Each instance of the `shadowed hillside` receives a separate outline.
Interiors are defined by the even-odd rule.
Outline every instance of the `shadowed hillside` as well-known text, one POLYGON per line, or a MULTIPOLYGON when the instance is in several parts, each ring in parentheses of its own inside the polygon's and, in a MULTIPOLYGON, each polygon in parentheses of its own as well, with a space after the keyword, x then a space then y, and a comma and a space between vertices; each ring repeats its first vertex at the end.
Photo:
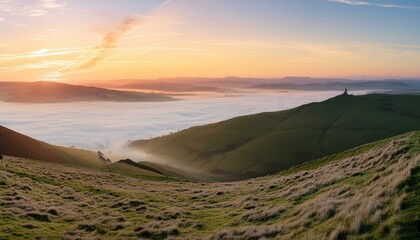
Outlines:
POLYGON ((0 161, 0 239, 168 239, 238 240, 265 239, 390 239, 420 239, 419 222, 420 132, 413 132, 404 135, 369 144, 335 155, 301 165, 275 175, 244 181, 229 183, 200 183, 167 181, 163 179, 151 181, 117 173, 113 173, 7 157, 0 161))
POLYGON ((158 101, 166 101, 173 100, 172 98, 164 95, 143 93, 123 91, 119 91, 100 88, 66 84, 53 82, 0 82, 0 101, 9 102, 36 103, 74 102, 79 101, 104 101, 127 102, 158 101))
POLYGON ((305 162, 336 153, 367 143, 406 132, 420 129, 420 109, 416 103, 420 103, 420 96, 398 95, 385 95, 374 94, 362 96, 338 96, 323 102, 310 104, 286 111, 266 113, 240 117, 217 123, 188 129, 175 134, 149 140, 141 140, 132 142, 130 146, 167 160, 179 166, 188 166, 212 180, 229 180, 259 176, 280 171, 305 162))
POLYGON ((51 163, 64 164, 83 167, 91 167, 105 171, 117 172, 143 178, 156 177, 166 178, 171 177, 182 179, 196 180, 191 177, 190 178, 188 173, 156 163, 137 163, 129 159, 123 160, 113 163, 102 153, 86 150, 52 145, 37 140, 11 130, 4 127, 0 126, 0 155, 12 156, 17 157, 42 161, 51 163))
POLYGON ((83 166, 100 167, 106 166, 108 163, 98 158, 98 154, 94 152, 80 149, 61 147, 48 144, 34 139, 11 130, 0 125, 0 154, 11 156, 33 159, 54 163, 74 164, 83 166))
POLYGON ((124 159, 126 160, 121 160, 115 163, 113 163, 106 167, 107 171, 108 170, 125 173, 131 173, 140 175, 159 176, 163 176, 164 174, 158 170, 148 166, 138 163, 135 162, 129 159, 124 159))

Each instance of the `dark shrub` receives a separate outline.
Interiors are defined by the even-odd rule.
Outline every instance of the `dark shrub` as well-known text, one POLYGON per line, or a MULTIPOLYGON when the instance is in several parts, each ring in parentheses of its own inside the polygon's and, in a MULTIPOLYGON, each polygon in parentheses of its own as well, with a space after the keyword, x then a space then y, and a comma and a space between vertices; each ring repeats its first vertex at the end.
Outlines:
POLYGON ((46 222, 50 222, 49 216, 48 215, 34 212, 32 213, 30 213, 26 214, 26 216, 34 219, 38 221, 46 222))

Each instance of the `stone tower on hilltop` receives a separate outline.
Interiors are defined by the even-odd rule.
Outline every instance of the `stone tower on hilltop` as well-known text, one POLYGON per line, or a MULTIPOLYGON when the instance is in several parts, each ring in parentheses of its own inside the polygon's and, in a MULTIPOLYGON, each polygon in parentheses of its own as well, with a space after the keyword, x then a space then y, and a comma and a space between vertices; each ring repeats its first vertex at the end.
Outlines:
POLYGON ((345 90, 343 94, 341 95, 345 96, 349 96, 348 91, 348 90, 346 87, 345 90))

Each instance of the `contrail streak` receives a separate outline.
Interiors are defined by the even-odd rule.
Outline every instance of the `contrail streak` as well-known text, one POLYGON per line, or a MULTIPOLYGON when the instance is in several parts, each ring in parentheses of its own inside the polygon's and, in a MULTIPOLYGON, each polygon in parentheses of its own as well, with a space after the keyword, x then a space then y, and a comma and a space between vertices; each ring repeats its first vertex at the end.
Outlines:
POLYGON ((387 4, 373 3, 365 1, 353 0, 327 0, 330 2, 334 2, 339 3, 356 6, 369 6, 385 8, 392 8, 403 9, 416 10, 420 10, 420 7, 414 6, 408 6, 391 4, 387 4))
POLYGON ((108 52, 111 48, 115 47, 115 43, 119 40, 119 38, 127 32, 131 30, 140 20, 130 17, 123 20, 116 30, 109 32, 105 35, 101 44, 95 48, 95 55, 89 59, 80 66, 75 70, 83 70, 91 68, 97 65, 100 61, 104 59, 108 56, 108 52))
MULTIPOLYGON (((92 51, 93 56, 82 62, 80 64, 78 59, 64 67, 46 75, 46 78, 56 79, 65 74, 66 71, 68 74, 75 71, 87 70, 95 66, 109 55, 110 50, 115 47, 115 45, 122 36, 143 21, 145 17, 160 9, 172 1, 173 0, 167 0, 162 4, 147 13, 146 16, 138 17, 126 17, 115 30, 108 32, 103 38, 101 44, 95 47, 92 51)), ((75 59, 85 58, 90 53, 84 52, 75 59)))
POLYGON ((168 0, 155 9, 152 11, 155 11, 163 7, 172 1, 170 0, 168 0))

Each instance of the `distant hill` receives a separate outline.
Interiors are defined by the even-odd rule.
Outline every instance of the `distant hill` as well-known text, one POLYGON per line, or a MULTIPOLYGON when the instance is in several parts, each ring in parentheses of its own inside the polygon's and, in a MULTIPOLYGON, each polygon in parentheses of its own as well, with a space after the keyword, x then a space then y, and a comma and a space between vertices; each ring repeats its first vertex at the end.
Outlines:
POLYGON ((131 89, 151 91, 168 92, 214 92, 221 93, 229 91, 228 89, 223 89, 223 88, 198 85, 179 83, 175 83, 155 81, 134 81, 127 84, 119 85, 114 88, 121 89, 131 89))
POLYGON ((372 143, 301 165, 273 175, 231 183, 182 182, 159 177, 140 178, 134 175, 100 170, 60 165, 7 157, 0 160, 0 239, 151 239, 238 240, 276 239, 290 239, 297 240, 320 239, 336 240, 353 239, 420 240, 420 204, 420 132, 412 132, 372 143))
POLYGON ((133 92, 112 90, 101 88, 67 84, 54 82, 0 82, 0 101, 9 102, 34 103, 45 103, 66 102, 89 101, 103 101, 126 102, 158 101, 167 101, 174 100, 170 97, 165 95, 133 92))
POLYGON ((91 84, 95 86, 109 88, 143 89, 158 90, 162 90, 164 91, 171 90, 175 92, 185 92, 186 90, 195 91, 214 91, 219 92, 232 91, 232 88, 245 88, 256 85, 262 84, 285 83, 301 84, 318 83, 345 82, 352 82, 353 80, 334 78, 321 78, 299 77, 269 78, 253 78, 229 76, 228 77, 218 78, 188 77, 169 78, 149 79, 125 79, 106 81, 102 81, 98 80, 94 81, 77 81, 77 83, 83 84, 91 84))
POLYGON ((96 152, 73 148, 69 148, 51 145, 37 140, 11 130, 0 125, 0 154, 10 156, 39 160, 52 163, 58 163, 69 164, 92 167, 103 167, 107 165, 106 161, 101 160, 96 152))
POLYGON ((130 147, 138 149, 156 157, 160 157, 172 163, 192 169, 212 180, 230 180, 248 178, 277 172, 305 162, 336 153, 367 143, 406 132, 420 129, 420 96, 371 94, 363 96, 338 96, 320 103, 312 103, 286 111, 266 113, 240 117, 213 124, 191 128, 171 135, 152 139, 131 142, 130 147))
POLYGON ((320 83, 343 82, 352 82, 352 80, 345 79, 331 78, 321 78, 299 77, 293 77, 293 76, 281 78, 252 78, 240 77, 228 76, 230 77, 218 78, 196 78, 192 77, 176 78, 162 78, 155 81, 173 84, 175 83, 193 85, 203 85, 212 87, 225 88, 245 88, 256 85, 263 84, 286 83, 301 84, 320 83))
POLYGON ((168 92, 213 92, 218 93, 235 92, 239 90, 262 90, 266 89, 275 90, 290 90, 313 91, 337 90, 341 91, 348 87, 350 91, 361 90, 374 90, 391 91, 406 92, 416 90, 420 91, 420 79, 392 79, 370 80, 355 80, 339 78, 318 78, 291 76, 282 78, 250 78, 229 76, 231 77, 217 78, 181 77, 177 78, 143 79, 125 79, 110 81, 96 81, 90 82, 82 81, 78 83, 89 84, 100 87, 116 89, 133 89, 168 92))
POLYGON ((249 87, 255 89, 280 90, 288 90, 311 91, 340 91, 346 88, 352 91, 363 90, 377 90, 400 91, 414 91, 415 89, 420 90, 417 85, 413 85, 409 82, 393 81, 355 81, 351 82, 340 82, 318 83, 306 83, 302 84, 288 83, 277 83, 256 85, 249 87))

